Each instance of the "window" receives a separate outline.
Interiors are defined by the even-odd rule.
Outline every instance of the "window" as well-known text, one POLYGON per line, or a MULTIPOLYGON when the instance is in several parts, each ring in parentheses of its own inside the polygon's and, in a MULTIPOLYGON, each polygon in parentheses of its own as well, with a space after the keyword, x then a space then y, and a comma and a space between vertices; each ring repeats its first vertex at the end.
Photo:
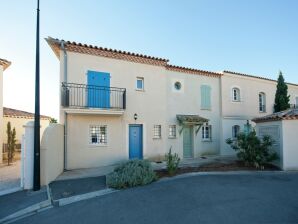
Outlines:
POLYGON ((232 138, 236 139, 240 132, 240 126, 238 125, 234 125, 232 128, 232 138))
POLYGON ((107 126, 105 125, 91 125, 90 128, 90 144, 101 145, 106 145, 107 143, 107 126))
POLYGON ((235 101, 240 101, 240 89, 238 88, 233 88, 232 91, 232 100, 235 101))
POLYGON ((211 125, 206 124, 202 126, 202 140, 205 141, 210 141, 211 139, 211 125))
POLYGON ((182 86, 181 82, 178 81, 174 83, 174 86, 176 90, 180 90, 182 86))
POLYGON ((137 78, 136 85, 136 89, 139 90, 144 90, 144 78, 138 77, 137 78))
POLYGON ((169 138, 176 138, 176 125, 169 125, 169 138))
POLYGON ((154 133, 154 137, 152 137, 157 139, 161 138, 161 125, 154 125, 153 133, 154 131, 153 135, 154 133))
POLYGON ((201 85, 201 109, 205 109, 210 110, 211 108, 211 87, 207 85, 201 85))
POLYGON ((263 92, 259 93, 259 112, 266 112, 266 104, 265 99, 266 101, 265 97, 265 93, 261 93, 263 92))

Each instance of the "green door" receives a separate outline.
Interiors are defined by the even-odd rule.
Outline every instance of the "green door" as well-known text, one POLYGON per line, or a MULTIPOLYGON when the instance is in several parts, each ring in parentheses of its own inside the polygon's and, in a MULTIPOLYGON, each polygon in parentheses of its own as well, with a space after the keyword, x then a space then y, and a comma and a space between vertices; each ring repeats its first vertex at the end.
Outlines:
POLYGON ((183 157, 186 158, 192 158, 193 156, 193 131, 192 127, 188 126, 185 126, 183 129, 183 157))

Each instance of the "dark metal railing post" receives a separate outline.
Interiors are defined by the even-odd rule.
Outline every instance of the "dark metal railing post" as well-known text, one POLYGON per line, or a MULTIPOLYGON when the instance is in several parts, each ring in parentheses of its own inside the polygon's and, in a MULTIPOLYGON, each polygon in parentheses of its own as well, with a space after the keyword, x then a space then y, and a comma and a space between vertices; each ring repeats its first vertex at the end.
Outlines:
POLYGON ((126 109, 126 89, 124 89, 123 96, 123 109, 126 109))

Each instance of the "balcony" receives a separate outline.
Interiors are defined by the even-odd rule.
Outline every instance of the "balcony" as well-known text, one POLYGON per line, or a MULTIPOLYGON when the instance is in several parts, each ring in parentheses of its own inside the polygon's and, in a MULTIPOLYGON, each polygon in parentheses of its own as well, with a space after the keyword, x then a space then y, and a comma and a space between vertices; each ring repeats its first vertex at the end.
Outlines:
POLYGON ((90 85, 71 83, 65 83, 63 82, 61 86, 61 105, 67 113, 78 114, 100 114, 119 115, 123 114, 126 107, 126 88, 108 87, 96 86, 90 85))

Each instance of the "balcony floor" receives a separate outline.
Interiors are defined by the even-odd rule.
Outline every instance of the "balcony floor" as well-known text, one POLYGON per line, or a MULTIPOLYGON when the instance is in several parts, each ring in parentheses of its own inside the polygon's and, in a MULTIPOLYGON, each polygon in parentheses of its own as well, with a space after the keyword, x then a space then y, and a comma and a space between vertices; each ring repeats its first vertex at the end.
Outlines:
POLYGON ((112 109, 94 108, 62 108, 62 110, 68 114, 86 115, 105 115, 120 116, 124 114, 124 110, 122 109, 112 109))

